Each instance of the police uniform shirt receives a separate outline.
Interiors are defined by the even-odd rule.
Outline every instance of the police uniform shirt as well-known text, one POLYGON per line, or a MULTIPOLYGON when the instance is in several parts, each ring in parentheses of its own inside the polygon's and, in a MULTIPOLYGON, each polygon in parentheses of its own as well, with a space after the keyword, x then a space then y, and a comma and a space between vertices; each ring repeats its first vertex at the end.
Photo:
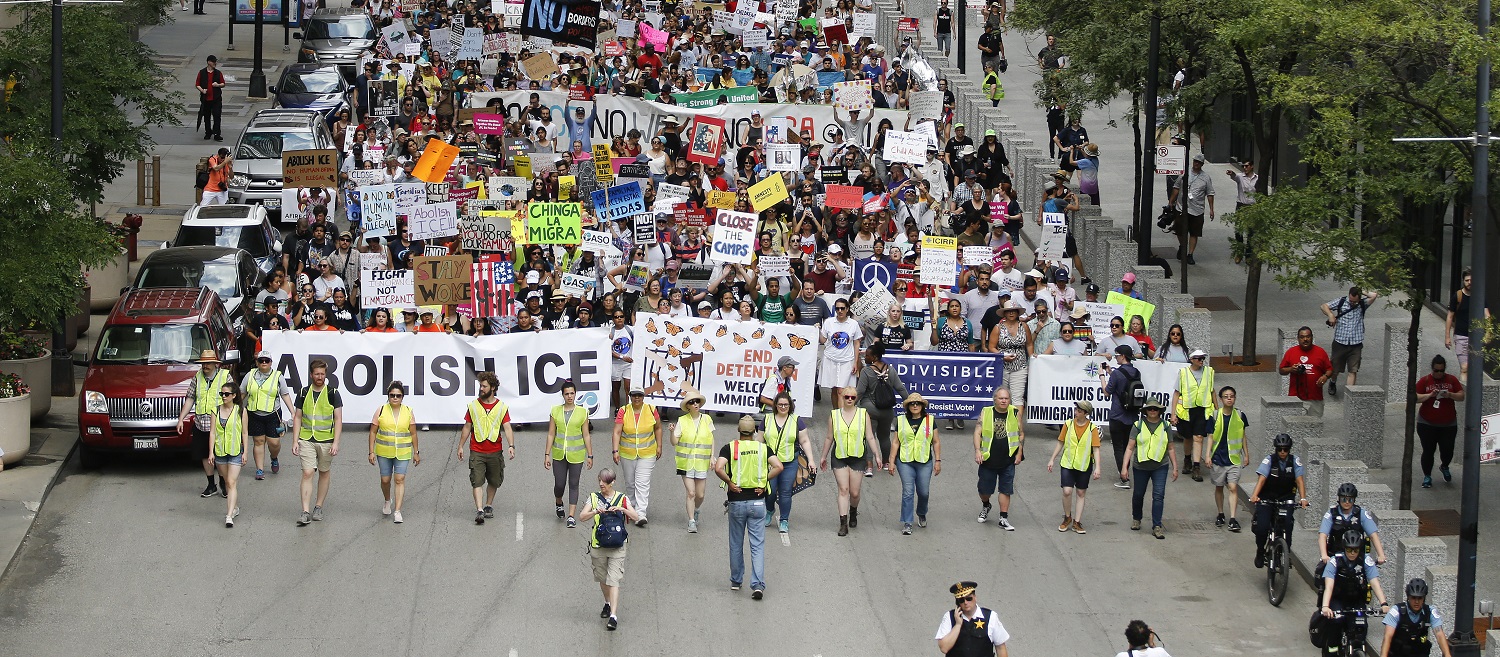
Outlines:
MULTIPOLYGON (((1373 556, 1366 554, 1363 559, 1363 570, 1366 583, 1378 578, 1379 572, 1373 556)), ((1335 578, 1337 573, 1336 559, 1330 559, 1325 566, 1322 574, 1323 578, 1335 578)))
MULTIPOLYGON (((1270 477, 1270 471, 1272 456, 1267 455, 1256 469, 1257 474, 1263 477, 1270 477)), ((1296 455, 1290 455, 1295 475, 1300 478, 1305 476, 1305 469, 1300 460, 1296 455)), ((1331 515, 1327 518, 1331 527, 1331 515)))
MULTIPOLYGON (((1003 626, 994 610, 988 610, 989 614, 989 619, 965 619, 984 623, 984 627, 992 644, 998 646, 1006 643, 1010 636, 1003 626)), ((943 639, 953 628, 953 615, 945 611, 934 639, 943 639)), ((976 609, 977 614, 981 609, 976 609)))
MULTIPOLYGON (((1385 616, 1383 622, 1384 626, 1397 627, 1399 623, 1399 611, 1396 606, 1392 606, 1385 616)), ((1430 605, 1424 605, 1424 610, 1430 610, 1431 618, 1431 630, 1435 632, 1442 629, 1442 624, 1438 611, 1430 605)), ((1408 620, 1415 623, 1420 621, 1423 612, 1419 611, 1413 611, 1408 608, 1408 620)))
MULTIPOLYGON (((1319 533, 1324 534, 1328 534, 1332 531, 1333 523, 1333 515, 1336 511, 1342 517, 1348 518, 1341 508, 1336 507, 1325 512, 1319 529, 1319 533)), ((1363 532, 1367 535, 1378 532, 1378 529, 1374 519, 1367 510, 1360 508, 1360 516, 1359 523, 1363 532)))

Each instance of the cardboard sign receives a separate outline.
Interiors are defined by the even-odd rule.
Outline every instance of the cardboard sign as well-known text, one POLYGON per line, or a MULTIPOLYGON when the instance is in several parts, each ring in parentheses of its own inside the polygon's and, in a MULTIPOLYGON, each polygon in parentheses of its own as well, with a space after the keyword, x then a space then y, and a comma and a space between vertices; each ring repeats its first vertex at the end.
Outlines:
POLYGON ((965 266, 986 265, 991 265, 993 260, 993 251, 992 247, 986 246, 964 246, 962 249, 963 263, 965 266))
POLYGON ((957 276, 957 238, 931 235, 922 235, 922 246, 920 284, 933 284, 947 287, 955 284, 957 276))
POLYGON ((914 121, 924 118, 937 119, 941 117, 943 94, 942 90, 932 90, 930 91, 920 91, 912 92, 909 96, 909 117, 914 121))
POLYGON ((919 165, 925 164, 928 144, 926 137, 915 132, 888 130, 885 134, 886 138, 883 156, 888 162, 901 162, 919 165))
POLYGON ((596 213, 600 221, 614 221, 645 212, 646 208, 640 184, 632 182, 628 184, 620 185, 593 192, 592 197, 596 213))
POLYGON ((826 192, 825 204, 828 208, 849 209, 863 208, 863 196, 864 188, 855 186, 830 184, 825 186, 826 192))
POLYGON ((722 153, 725 133, 725 120, 716 118, 703 116, 699 116, 694 119, 691 135, 689 151, 686 157, 689 161, 712 165, 717 163, 722 153))
POLYGON ((750 264, 754 253, 756 235, 755 230, 758 218, 756 214, 730 211, 725 210, 717 213, 714 224, 714 230, 710 256, 713 261, 738 264, 750 264))
POLYGON ((446 179, 447 173, 459 153, 458 147, 434 138, 429 140, 412 172, 413 177, 429 183, 442 183, 446 179))
POLYGON ((476 216, 468 214, 460 219, 459 230, 463 247, 466 251, 502 251, 510 245, 511 233, 511 218, 518 213, 512 211, 485 211, 476 216))
POLYGON ((472 257, 468 255, 451 255, 437 256, 421 255, 413 258, 413 270, 416 304, 422 306, 467 303, 472 300, 472 257))
POLYGON ((394 235, 397 222, 396 197, 395 185, 365 185, 359 188, 362 215, 361 223, 365 237, 386 237, 394 235))
POLYGON ((708 207, 729 210, 733 209, 737 200, 737 193, 730 191, 709 190, 705 204, 708 207))
POLYGON ((834 92, 834 104, 845 111, 856 110, 868 110, 873 108, 874 104, 870 82, 866 80, 856 80, 836 83, 832 85, 834 92))
POLYGON ((801 155, 800 145, 794 144, 784 144, 770 143, 765 145, 766 165, 767 171, 778 172, 786 171, 793 172, 799 170, 801 155))
POLYGON ((715 265, 691 263, 684 263, 679 270, 678 284, 682 287, 693 290, 706 290, 708 284, 712 279, 715 268, 715 265))
POLYGON ((760 273, 763 277, 770 278, 788 276, 791 274, 790 263, 790 256, 760 256, 757 261, 757 265, 760 273))
POLYGON ((1042 236, 1037 251, 1037 257, 1046 260, 1062 260, 1066 247, 1066 241, 1068 230, 1066 215, 1062 213, 1043 213, 1042 236))
POLYGON ((776 174, 768 177, 764 180, 750 187, 749 191, 752 207, 758 213, 789 198, 787 190, 780 174, 776 174))
POLYGON ((403 309, 416 307, 413 274, 413 270, 362 270, 360 274, 361 308, 374 308, 403 309))
MULTIPOLYGON (((435 238, 458 235, 458 214, 455 202, 420 205, 410 209, 407 213, 408 226, 412 240, 427 240, 435 238)), ((467 269, 464 276, 467 278, 467 269)))
POLYGON ((521 61, 523 72, 529 80, 544 80, 557 72, 558 68, 555 60, 550 53, 544 52, 521 61))
POLYGON ((687 186, 667 183, 664 182, 657 185, 657 199, 687 199, 690 191, 687 186))
POLYGON ((574 203, 531 203, 527 205, 527 244, 580 244, 582 229, 581 204, 574 203))
POLYGON ((283 187, 337 187, 338 165, 338 152, 333 149, 285 151, 283 155, 283 187))

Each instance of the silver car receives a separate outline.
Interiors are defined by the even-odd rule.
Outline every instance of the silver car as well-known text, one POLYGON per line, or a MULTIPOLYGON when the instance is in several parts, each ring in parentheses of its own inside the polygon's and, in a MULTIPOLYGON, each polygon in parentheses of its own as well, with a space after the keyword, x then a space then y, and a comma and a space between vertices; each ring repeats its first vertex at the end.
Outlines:
POLYGON ((177 235, 164 247, 185 246, 214 246, 243 249, 253 258, 262 274, 268 274, 280 261, 283 239, 282 232, 271 224, 267 209, 260 205, 246 204, 195 205, 186 212, 177 235))
POLYGON ((335 148, 332 135, 320 111, 306 109, 269 109, 259 111, 251 120, 239 137, 234 152, 234 174, 231 178, 228 191, 230 203, 241 204, 259 203, 263 205, 274 218, 281 220, 282 184, 282 153, 286 151, 335 148))

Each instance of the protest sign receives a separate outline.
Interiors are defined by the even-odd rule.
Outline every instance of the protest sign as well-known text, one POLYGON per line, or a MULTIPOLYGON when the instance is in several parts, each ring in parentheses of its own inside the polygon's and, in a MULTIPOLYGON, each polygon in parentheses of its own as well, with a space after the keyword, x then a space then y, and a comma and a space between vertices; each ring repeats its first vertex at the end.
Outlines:
POLYGON ((445 255, 439 256, 421 255, 414 258, 413 267, 416 304, 421 306, 465 303, 471 300, 472 283, 471 272, 472 257, 468 255, 445 255))
POLYGON ((753 209, 758 213, 789 198, 788 193, 781 175, 776 173, 749 188, 750 199, 753 209))
POLYGON ((912 92, 909 96, 909 116, 912 121, 924 118, 939 119, 942 111, 943 92, 938 90, 912 92))
POLYGON ((1063 260, 1066 246, 1067 229, 1066 215, 1062 213, 1049 213, 1043 213, 1042 235, 1037 252, 1037 258, 1048 260, 1063 260))
POLYGON ((596 214, 600 221, 609 222, 646 212, 646 208, 641 188, 638 183, 632 182, 628 184, 615 186, 593 192, 592 198, 596 214))
MULTIPOLYGON (((1025 405, 1028 422, 1051 424, 1064 422, 1071 418, 1077 401, 1088 401, 1095 407, 1090 419, 1097 425, 1103 425, 1109 421, 1111 401, 1101 388, 1101 378, 1109 361, 1105 356, 1079 356, 1039 355, 1030 360, 1025 405)), ((1182 363, 1136 360, 1133 364, 1140 371, 1142 386, 1146 389, 1148 400, 1156 401, 1166 408, 1177 383, 1178 371, 1189 365, 1182 363)))
POLYGON ((504 115, 496 113, 475 113, 472 118, 476 134, 487 135, 499 135, 504 134, 504 115))
POLYGON ((412 271, 403 269, 393 270, 361 270, 360 277, 361 308, 371 308, 405 309, 416 307, 412 271))
POLYGON ((1137 315, 1141 316, 1146 328, 1149 330, 1150 322, 1155 310, 1155 305, 1119 292, 1111 290, 1106 297, 1106 303, 1119 305, 1122 309, 1121 314, 1125 319, 1128 328, 1130 318, 1137 315))
POLYGON ((710 264, 684 263, 679 269, 678 284, 685 288, 695 290, 706 290, 715 270, 715 266, 710 264))
POLYGON ((760 256, 757 260, 757 265, 762 276, 766 278, 771 278, 789 276, 791 272, 790 261, 790 256, 760 256))
POLYGON ((394 235, 397 222, 395 185, 386 184, 358 187, 362 216, 361 224, 365 237, 386 237, 394 235))
POLYGON ((686 157, 688 161, 711 165, 717 163, 723 151, 725 124, 723 119, 698 115, 694 119, 690 136, 690 146, 686 157))
POLYGON ((455 202, 421 205, 411 208, 407 213, 408 226, 412 240, 427 240, 435 238, 458 235, 458 214, 455 202))
POLYGON ((425 187, 426 203, 441 203, 449 200, 449 184, 446 182, 438 183, 427 183, 425 187))
POLYGON ((874 103, 869 80, 855 80, 836 83, 832 85, 834 92, 834 104, 845 111, 856 110, 868 110, 874 108, 874 103))
POLYGON ((647 262, 636 261, 632 263, 627 272, 626 277, 623 282, 624 288, 629 291, 640 292, 644 290, 650 277, 651 268, 647 262))
POLYGON ((1087 302, 1080 299, 1075 302, 1075 306, 1082 303, 1089 313, 1088 324, 1096 340, 1111 334, 1110 329, 1110 322, 1113 318, 1122 316, 1123 310, 1123 305, 1098 302, 1087 302))
POLYGON ((395 209, 398 214, 405 214, 415 207, 427 203, 426 187, 425 183, 392 183, 395 190, 395 209))
POLYGON ((722 210, 716 214, 710 257, 713 261, 740 264, 750 264, 755 246, 755 229, 758 216, 754 214, 722 210))
POLYGON ((682 225, 700 227, 705 227, 709 225, 707 209, 692 203, 675 203, 672 207, 674 222, 682 225))
MULTIPOLYGON (((972 419, 978 418, 983 408, 993 405, 993 392, 1002 382, 1004 363, 1002 355, 966 352, 911 352, 889 351, 883 358, 897 373, 910 392, 920 394, 928 403, 927 412, 937 417, 972 419)), ((1028 411, 1031 400, 1027 398, 1028 411)))
POLYGON ((459 148, 435 138, 430 138, 411 173, 414 178, 430 183, 439 183, 444 182, 448 171, 459 154, 459 148))
POLYGON ((730 191, 709 190, 705 204, 708 207, 730 210, 734 208, 737 198, 737 193, 730 191))
POLYGON ((910 17, 902 17, 899 18, 897 30, 904 33, 917 33, 919 30, 919 19, 910 17))
POLYGON ((956 283, 957 271, 957 245, 956 238, 931 235, 922 235, 922 246, 920 283, 944 286, 951 286, 956 283))
POLYGON ((557 72, 557 64, 551 53, 543 52, 522 60, 522 70, 527 78, 533 80, 543 80, 557 72))
POLYGON ((569 273, 562 273, 559 290, 565 294, 582 299, 590 299, 593 295, 593 291, 597 285, 597 281, 591 276, 569 273))
POLYGON ((608 232, 584 230, 582 234, 580 250, 593 252, 600 255, 619 254, 619 250, 614 244, 611 236, 608 232))
POLYGON ((654 244, 657 242, 654 215, 645 213, 632 216, 632 227, 634 242, 639 245, 654 244))
MULTIPOLYGON (((840 165, 821 166, 818 173, 818 179, 826 185, 843 184, 849 180, 848 170, 840 165)), ((851 208, 859 206, 846 206, 851 208)))
POLYGON ((337 187, 338 161, 338 151, 333 149, 284 151, 282 156, 283 174, 283 187, 337 187))
POLYGON ((493 177, 488 180, 488 198, 496 200, 520 200, 525 198, 528 184, 525 179, 518 177, 493 177))
POLYGON ((793 172, 798 171, 801 158, 801 147, 796 144, 786 144, 770 143, 764 145, 766 158, 766 170, 774 172, 786 171, 793 172))
POLYGON ((962 248, 963 256, 963 264, 966 266, 983 265, 990 266, 993 262, 993 248, 989 246, 965 246, 962 248))
POLYGON ((511 231, 511 217, 515 216, 516 212, 494 211, 485 211, 476 216, 468 214, 459 220, 459 231, 463 248, 467 251, 501 251, 510 245, 511 231))
POLYGON ((742 43, 747 50, 752 50, 757 47, 764 48, 769 47, 769 38, 765 30, 759 29, 750 29, 743 34, 742 39, 742 43))
POLYGON ((531 203, 527 206, 527 244, 579 244, 581 240, 582 224, 580 203, 531 203))
POLYGON ((892 288, 897 278, 897 269, 896 264, 887 260, 865 259, 857 259, 854 266, 854 291, 867 292, 873 289, 887 289, 892 288))
POLYGON ((593 164, 596 178, 600 184, 608 184, 614 179, 614 169, 610 157, 609 146, 602 144, 595 144, 593 147, 593 164))
POLYGON ((657 200, 665 198, 670 199, 688 199, 690 189, 686 186, 668 183, 660 183, 657 187, 657 200))
POLYGON ((876 14, 872 12, 856 12, 853 17, 853 29, 851 33, 851 38, 869 37, 873 39, 877 37, 876 29, 876 14))
POLYGON ((348 179, 357 186, 375 185, 385 178, 384 170, 379 169, 358 169, 348 172, 348 179))
POLYGON ((879 324, 883 322, 887 316, 889 308, 895 303, 895 298, 886 287, 872 287, 850 306, 850 314, 859 320, 862 325, 879 324))
POLYGON ((831 23, 823 28, 823 36, 825 40, 825 44, 830 48, 836 48, 841 45, 849 43, 849 38, 846 27, 840 20, 834 19, 835 22, 831 23))
POLYGON ((914 132, 894 130, 888 130, 885 134, 884 158, 891 162, 901 162, 921 165, 926 163, 927 140, 925 136, 914 132))
POLYGON ((593 50, 597 43, 600 2, 566 2, 562 0, 526 0, 519 31, 524 35, 546 38, 558 43, 574 45, 593 50))
POLYGON ((639 22, 637 26, 639 37, 639 41, 653 48, 656 53, 666 53, 666 42, 669 35, 667 32, 658 29, 646 22, 639 22))
POLYGON ((386 269, 386 263, 387 253, 383 251, 367 253, 360 252, 360 265, 362 270, 386 269))
POLYGON ((863 187, 833 184, 825 184, 826 194, 825 204, 828 208, 847 209, 855 209, 863 207, 863 187))
MULTIPOLYGON (((645 389, 647 402, 675 406, 687 393, 698 392, 706 397, 704 410, 752 414, 760 409, 758 397, 763 382, 775 372, 778 359, 786 355, 802 363, 816 362, 818 346, 816 328, 811 326, 686 318, 640 313, 633 330, 631 381, 645 389)), ((814 368, 803 366, 793 376, 791 394, 798 399, 809 399, 813 393, 814 368)), ((798 404, 798 413, 806 418, 812 416, 813 404, 798 404)))

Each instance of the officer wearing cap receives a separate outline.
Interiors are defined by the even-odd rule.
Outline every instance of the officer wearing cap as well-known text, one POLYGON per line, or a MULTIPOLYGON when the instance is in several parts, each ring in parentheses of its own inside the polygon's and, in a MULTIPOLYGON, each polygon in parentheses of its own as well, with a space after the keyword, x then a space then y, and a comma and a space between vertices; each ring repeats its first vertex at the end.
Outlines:
POLYGON ((782 356, 777 362, 777 369, 763 382, 759 395, 759 400, 763 413, 770 413, 773 409, 776 395, 784 391, 791 395, 791 386, 796 370, 800 363, 791 356, 782 356))
POLYGON ((976 594, 977 583, 970 581, 960 581, 949 588, 955 599, 955 607, 944 614, 935 637, 940 651, 951 657, 1008 657, 1007 641, 1010 637, 994 611, 978 606, 976 594))

